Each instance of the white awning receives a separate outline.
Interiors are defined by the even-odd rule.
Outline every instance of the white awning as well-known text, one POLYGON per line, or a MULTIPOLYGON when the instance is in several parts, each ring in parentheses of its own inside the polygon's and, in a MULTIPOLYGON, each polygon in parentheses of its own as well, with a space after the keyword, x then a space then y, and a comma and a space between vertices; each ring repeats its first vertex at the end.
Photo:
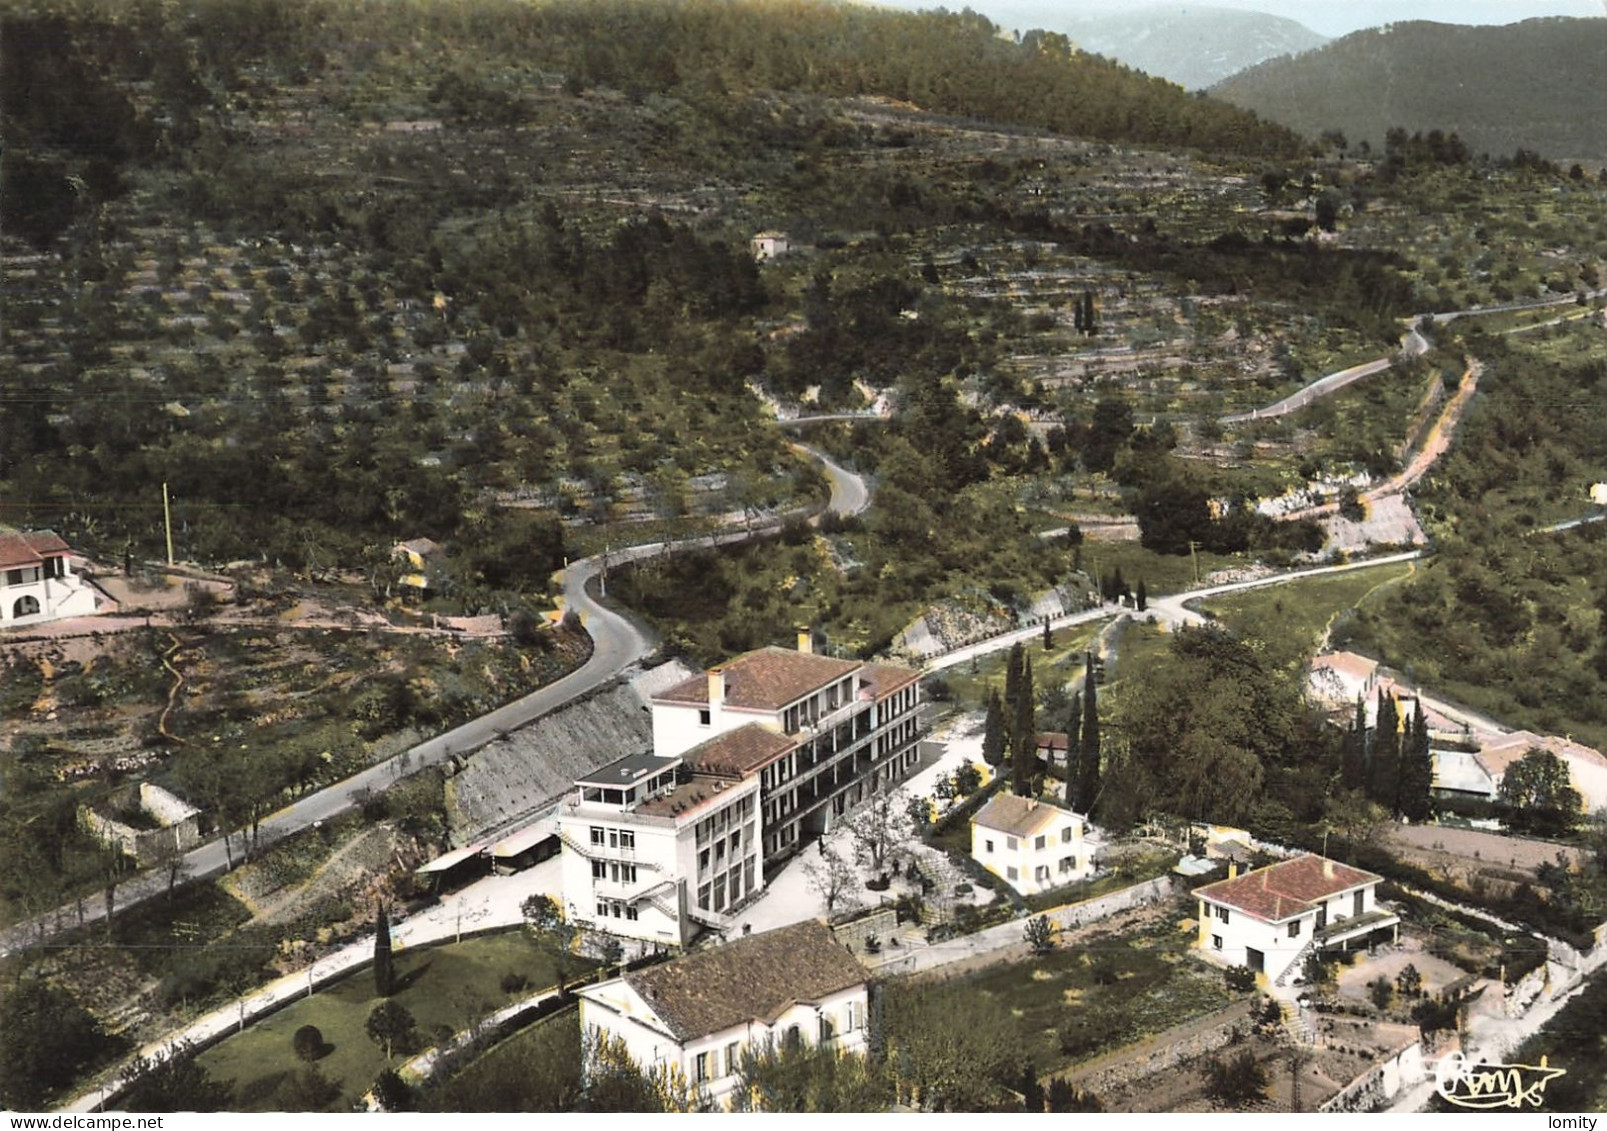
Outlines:
POLYGON ((428 874, 447 871, 484 851, 485 846, 481 841, 449 852, 416 869, 415 874, 428 874))

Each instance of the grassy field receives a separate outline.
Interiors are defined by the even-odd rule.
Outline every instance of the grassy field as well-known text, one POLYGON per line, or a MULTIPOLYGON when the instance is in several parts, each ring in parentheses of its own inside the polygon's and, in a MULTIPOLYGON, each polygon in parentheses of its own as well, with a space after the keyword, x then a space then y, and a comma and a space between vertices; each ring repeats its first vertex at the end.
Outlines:
POLYGON ((1404 580, 1414 572, 1415 563, 1406 562, 1324 576, 1212 598, 1199 604, 1199 608, 1239 634, 1260 639, 1292 661, 1305 658, 1318 646, 1336 620, 1352 609, 1362 607, 1382 590, 1404 580))
MULTIPOLYGON (((1059 629, 1055 632, 1051 652, 1044 653, 1040 635, 1023 645, 1023 652, 1032 660, 1035 688, 1041 691, 1057 678, 1062 685, 1081 674, 1085 652, 1090 648, 1102 625, 1092 624, 1059 629)), ((974 667, 963 663, 943 673, 952 693, 954 703, 963 711, 983 710, 989 685, 1003 693, 1009 651, 1002 650, 977 659, 974 667)))
MULTIPOLYGON (((339 1086, 341 1096, 331 1107, 341 1111, 357 1100, 387 1064, 384 1051, 365 1034, 365 1021, 377 1002, 371 972, 368 968, 278 1012, 204 1052, 197 1060, 216 1078, 235 1082, 235 1111, 279 1110, 279 1091, 293 1071, 301 1066, 292 1050, 291 1037, 304 1024, 318 1027, 328 1052, 314 1063, 321 1074, 339 1086)), ((530 987, 550 986, 555 981, 551 960, 524 931, 515 931, 422 950, 397 952, 395 962, 399 989, 390 999, 405 1007, 417 1021, 416 1050, 433 1044, 511 1000, 501 989, 502 978, 511 973, 525 976, 530 987)))
POLYGON ((1208 971, 1185 956, 1191 937, 1166 917, 1154 925, 1120 934, 1097 934, 1027 962, 1004 964, 938 985, 891 985, 889 995, 914 994, 926 998, 922 1011, 908 1013, 889 1002, 889 1036, 897 1041, 896 1023, 903 1017, 931 1017, 929 1010, 951 1004, 955 1015, 977 1019, 977 1024, 1000 1024, 1018 1049, 1021 1063, 1031 1062, 1038 1072, 1050 1072, 1219 1008, 1232 1000, 1220 972, 1208 971))
POLYGON ((479 1055, 453 1076, 421 1094, 420 1109, 432 1111, 570 1111, 581 1086, 581 1039, 577 1009, 572 1008, 527 1026, 479 1055))

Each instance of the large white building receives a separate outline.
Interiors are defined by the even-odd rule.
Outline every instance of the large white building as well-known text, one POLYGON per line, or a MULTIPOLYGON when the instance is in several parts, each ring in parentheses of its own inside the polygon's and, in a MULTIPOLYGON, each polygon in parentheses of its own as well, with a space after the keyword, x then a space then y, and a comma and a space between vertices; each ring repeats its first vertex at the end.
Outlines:
POLYGON ((701 770, 759 776, 763 824, 763 853, 767 863, 795 851, 805 841, 828 830, 833 822, 879 787, 903 778, 919 758, 919 673, 910 669, 814 655, 804 634, 798 651, 771 647, 747 653, 660 693, 652 701, 655 754, 669 756, 683 753, 701 770), (705 745, 711 738, 746 729, 768 731, 772 738, 751 737, 738 758, 729 749, 705 745))
POLYGON ((1085 818, 1056 805, 1003 792, 993 797, 972 819, 972 857, 1021 894, 1034 894, 1092 876, 1094 871, 1093 852, 1095 845, 1085 834, 1085 818))
POLYGON ((684 946, 701 926, 728 927, 726 911, 763 888, 757 797, 757 778, 695 772, 681 757, 634 755, 615 761, 576 783, 576 791, 558 810, 564 896, 571 919, 615 934, 673 946, 684 946))
POLYGON ((1400 919, 1377 901, 1377 888, 1383 877, 1318 856, 1308 854, 1198 888, 1198 945, 1206 955, 1229 966, 1246 966, 1278 983, 1294 972, 1312 949, 1345 948, 1381 933, 1393 936, 1400 919))
POLYGON ((591 927, 646 941, 683 947, 702 927, 729 928, 734 911, 763 889, 765 871, 876 791, 906 775, 918 758, 919 672, 827 657, 809 651, 805 635, 798 651, 765 647, 676 684, 652 698, 654 752, 621 759, 577 781, 574 792, 558 811, 565 902, 572 918, 591 927))
POLYGON ((0 627, 17 627, 72 617, 94 615, 97 603, 94 589, 72 571, 69 545, 52 531, 0 532, 0 627))
POLYGON ((622 1043, 640 1069, 684 1081, 712 1106, 723 1106, 734 1087, 745 1051, 761 1052, 795 1042, 822 1043, 846 1053, 861 1054, 865 1051, 869 996, 868 973, 822 922, 812 919, 764 933, 744 937, 579 990, 582 1033, 622 1043))

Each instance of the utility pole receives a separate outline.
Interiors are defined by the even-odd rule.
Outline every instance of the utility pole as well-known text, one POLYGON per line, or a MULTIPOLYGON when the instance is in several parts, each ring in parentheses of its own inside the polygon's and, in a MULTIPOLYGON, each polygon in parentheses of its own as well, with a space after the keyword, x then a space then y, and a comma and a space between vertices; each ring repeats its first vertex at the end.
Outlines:
POLYGON ((167 558, 167 563, 170 567, 174 565, 174 557, 168 485, 165 480, 162 487, 163 495, 164 518, 167 558))
POLYGON ((1200 577, 1197 556, 1197 550, 1199 546, 1199 542, 1191 539, 1188 544, 1190 550, 1191 560, 1193 568, 1194 582, 1197 587, 1200 583, 1200 577))

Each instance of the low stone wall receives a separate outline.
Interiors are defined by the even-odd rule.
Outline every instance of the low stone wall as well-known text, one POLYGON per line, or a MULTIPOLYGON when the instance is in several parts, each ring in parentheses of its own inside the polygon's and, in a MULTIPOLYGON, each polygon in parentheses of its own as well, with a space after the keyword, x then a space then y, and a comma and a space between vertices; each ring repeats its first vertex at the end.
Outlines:
POLYGON ((1396 1097, 1401 1091, 1422 1081, 1426 1075, 1421 1041, 1415 1041, 1400 1049, 1359 1077, 1318 1108, 1319 1113, 1339 1112, 1346 1113, 1374 1111, 1396 1097))
POLYGON ((1091 899, 1053 909, 1044 913, 1062 930, 1076 928, 1108 917, 1119 912, 1160 902, 1171 897, 1175 889, 1173 877, 1166 875, 1091 899))
POLYGON ((90 835, 132 857, 143 867, 149 867, 165 859, 174 852, 185 852, 200 843, 198 811, 167 791, 145 782, 139 787, 138 802, 140 808, 158 822, 160 828, 138 829, 87 807, 79 809, 80 822, 90 835))
POLYGON ((831 930, 837 941, 855 954, 867 954, 866 940, 874 935, 884 947, 898 927, 898 919, 896 909, 889 907, 880 908, 846 923, 832 926, 831 930))
POLYGON ((1244 999, 1214 1013, 1169 1029, 1144 1040, 1113 1051, 1058 1075, 1076 1088, 1096 1094, 1140 1080, 1224 1047, 1249 1029, 1253 1001, 1244 999))

